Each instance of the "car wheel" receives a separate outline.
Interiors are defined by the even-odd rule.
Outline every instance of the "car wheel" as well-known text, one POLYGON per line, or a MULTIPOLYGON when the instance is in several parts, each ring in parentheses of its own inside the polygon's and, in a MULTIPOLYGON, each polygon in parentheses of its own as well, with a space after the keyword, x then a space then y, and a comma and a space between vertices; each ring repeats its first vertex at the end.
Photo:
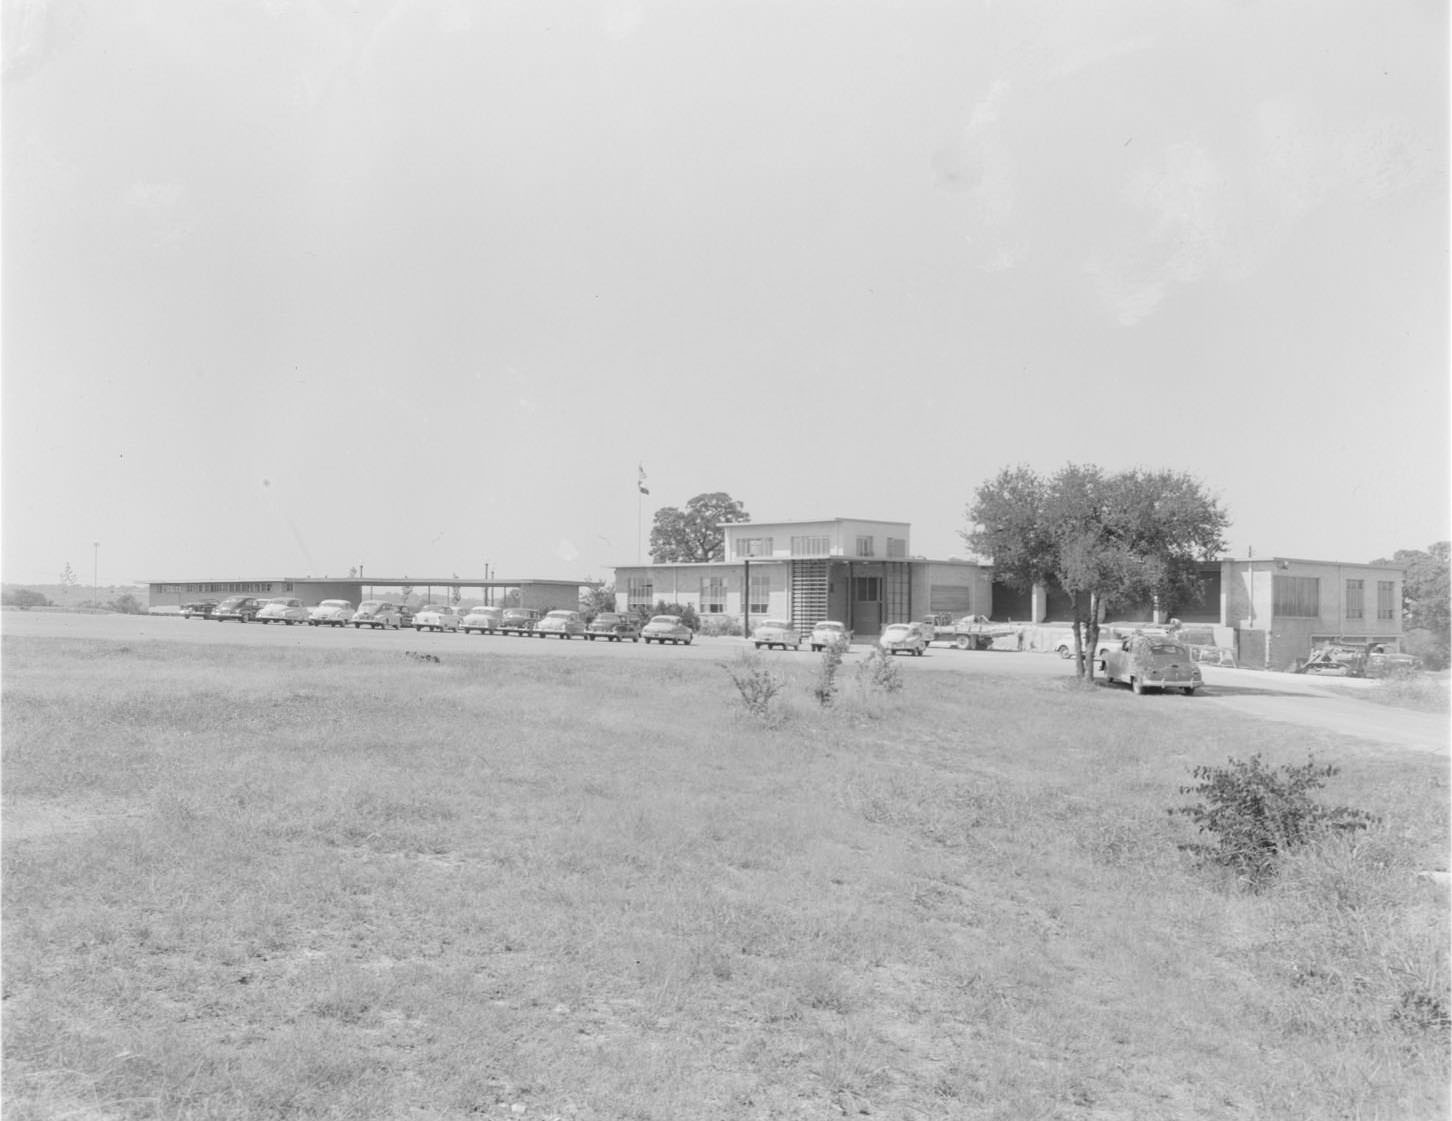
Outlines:
POLYGON ((763 644, 759 642, 754 644, 756 649, 759 650, 762 648, 763 644))
POLYGON ((1145 689, 1141 680, 1137 677, 1133 677, 1130 682, 1132 690, 1135 695, 1143 695, 1145 689))
POLYGON ((1190 697, 1194 695, 1196 691, 1196 688, 1192 686, 1193 687, 1187 687, 1183 689, 1183 693, 1186 697, 1190 697))
POLYGON ((1057 651, 1061 659, 1068 660, 1074 655, 1071 647, 1064 645, 1058 647, 1057 651))
POLYGON ((976 645, 970 636, 960 635, 955 640, 956 647, 960 650, 967 650, 974 649, 976 645))

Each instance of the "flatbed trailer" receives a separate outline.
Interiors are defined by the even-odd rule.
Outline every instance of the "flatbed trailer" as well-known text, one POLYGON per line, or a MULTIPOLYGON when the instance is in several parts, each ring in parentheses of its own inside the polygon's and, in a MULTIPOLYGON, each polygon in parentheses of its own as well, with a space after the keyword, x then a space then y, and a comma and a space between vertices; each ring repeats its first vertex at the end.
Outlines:
POLYGON ((1019 626, 1009 623, 995 623, 980 615, 967 616, 954 620, 951 615, 939 613, 927 616, 923 621, 932 627, 935 641, 947 642, 963 650, 987 650, 999 638, 1012 636, 1019 633, 1019 626))

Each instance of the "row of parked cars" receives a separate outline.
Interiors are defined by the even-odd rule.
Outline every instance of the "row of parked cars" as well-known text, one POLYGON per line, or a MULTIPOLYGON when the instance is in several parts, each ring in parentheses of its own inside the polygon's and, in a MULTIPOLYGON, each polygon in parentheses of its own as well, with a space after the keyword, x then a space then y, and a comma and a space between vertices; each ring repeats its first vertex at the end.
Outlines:
MULTIPOLYGON (((768 618, 753 629, 751 639, 756 649, 789 648, 796 650, 805 644, 814 652, 830 649, 845 650, 852 642, 853 632, 839 621, 821 621, 808 632, 799 631, 788 619, 768 618)), ((936 636, 932 624, 925 622, 888 624, 879 637, 877 645, 889 654, 903 653, 921 657, 936 636)))
POLYGON ((308 609, 295 597, 233 596, 221 601, 199 601, 183 605, 182 616, 189 618, 300 625, 381 629, 519 635, 533 637, 657 643, 691 644, 694 634, 677 615, 656 615, 641 627, 630 614, 600 613, 587 623, 580 612, 572 610, 539 611, 534 609, 480 606, 462 610, 449 605, 426 605, 416 609, 384 600, 367 600, 354 609, 349 601, 330 598, 308 609))

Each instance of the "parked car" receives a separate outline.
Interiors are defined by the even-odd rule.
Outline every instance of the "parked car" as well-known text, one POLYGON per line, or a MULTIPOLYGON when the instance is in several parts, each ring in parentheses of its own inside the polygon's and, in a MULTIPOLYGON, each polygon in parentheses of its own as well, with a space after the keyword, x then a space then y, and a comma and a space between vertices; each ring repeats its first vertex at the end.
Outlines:
POLYGON ((424 605, 413 613, 411 625, 418 633, 428 629, 436 632, 451 631, 458 631, 460 627, 461 617, 451 605, 424 605))
POLYGON ((636 642, 640 641, 640 627, 631 616, 617 613, 603 612, 596 615, 586 628, 586 638, 592 641, 602 637, 608 641, 620 642, 626 639, 636 642))
POLYGON ((815 652, 831 647, 845 651, 852 641, 852 633, 843 623, 835 621, 821 621, 813 627, 810 637, 811 649, 815 652))
POLYGON ((251 621, 256 617, 262 606, 261 600, 250 596, 233 596, 225 599, 220 603, 210 617, 219 622, 231 619, 244 623, 251 621))
POLYGON ((794 628, 790 621, 778 618, 767 618, 754 628, 751 637, 756 649, 779 647, 784 650, 789 646, 794 650, 799 649, 802 639, 801 633, 794 628))
POLYGON ((659 644, 669 643, 691 645, 695 634, 681 620, 679 616, 671 615, 657 615, 650 619, 641 632, 641 638, 648 644, 653 641, 659 644))
POLYGON ((188 603, 183 605, 181 613, 184 618, 198 617, 205 618, 211 617, 218 606, 218 602, 208 600, 188 603))
POLYGON ((1365 644, 1350 643, 1327 645, 1312 651, 1310 657, 1296 667, 1294 672, 1318 676, 1380 677, 1411 673, 1420 668, 1420 660, 1412 655, 1386 651, 1382 644, 1375 644, 1369 647, 1365 644))
POLYGON ((292 597, 274 597, 265 601, 257 613, 256 621, 263 623, 280 622, 290 626, 307 621, 308 613, 299 599, 292 597))
POLYGON ((351 601, 336 599, 328 599, 310 609, 307 622, 312 626, 326 626, 343 627, 352 619, 354 613, 351 601))
POLYGON ((1141 694, 1147 689, 1179 688, 1189 697, 1203 684, 1201 671, 1185 645, 1165 635, 1140 635, 1131 636, 1109 646, 1099 661, 1107 681, 1129 684, 1135 694, 1141 694))
POLYGON ((400 629, 403 625, 403 616, 399 606, 389 601, 368 600, 361 603, 350 621, 356 630, 366 625, 373 629, 400 629))
MULTIPOLYGON (((1111 646, 1120 643, 1124 636, 1115 634, 1106 629, 1101 628, 1095 652, 1096 659, 1102 659, 1104 652, 1111 646)), ((1074 641, 1072 633, 1058 642, 1055 648, 1060 657, 1067 660, 1074 658, 1074 641)))
POLYGON ((550 611, 536 623, 534 632, 538 637, 543 638, 553 635, 563 640, 585 635, 585 625, 582 617, 578 611, 561 609, 550 611))
POLYGON ((884 628, 878 640, 879 647, 889 654, 906 652, 916 656, 923 656, 931 640, 931 625, 920 623, 894 623, 884 628))
POLYGON ((504 610, 501 620, 500 633, 520 635, 531 635, 540 617, 540 612, 534 609, 514 608, 509 608, 504 610))
POLYGON ((487 606, 479 606, 471 609, 461 620, 460 629, 466 634, 476 632, 480 634, 497 631, 500 627, 504 609, 487 606))

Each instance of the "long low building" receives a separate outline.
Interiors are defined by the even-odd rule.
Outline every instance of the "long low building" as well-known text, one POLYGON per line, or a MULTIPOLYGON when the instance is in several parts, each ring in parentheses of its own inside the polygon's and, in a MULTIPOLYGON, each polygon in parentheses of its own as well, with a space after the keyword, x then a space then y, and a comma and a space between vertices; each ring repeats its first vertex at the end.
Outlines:
MULTIPOLYGON (((782 618, 803 630, 824 619, 839 620, 861 637, 875 636, 889 623, 921 619, 929 614, 982 615, 997 620, 1038 624, 1072 618, 1068 599, 1043 587, 1019 591, 994 582, 992 565, 961 559, 935 560, 912 555, 908 522, 837 518, 810 522, 737 523, 723 525, 725 557, 719 561, 621 565, 614 567, 617 602, 622 609, 650 609, 661 602, 689 605, 701 616, 735 616, 746 630, 765 617, 782 618)), ((1284 670, 1322 645, 1355 642, 1401 649, 1402 567, 1272 557, 1252 560, 1220 559, 1203 564, 1201 598, 1195 603, 1145 604, 1112 612, 1116 622, 1173 618, 1214 629, 1217 643, 1233 650, 1239 665, 1284 670)))
POLYGON ((589 586, 583 581, 532 578, 503 580, 493 577, 433 577, 386 576, 337 578, 279 577, 232 580, 182 580, 148 581, 149 607, 180 606, 188 602, 237 595, 264 597, 293 596, 312 607, 326 599, 344 599, 355 605, 370 599, 400 599, 407 592, 418 593, 431 602, 436 592, 444 592, 451 598, 469 598, 487 602, 500 602, 509 592, 517 592, 517 605, 542 611, 578 607, 581 589, 589 586))

